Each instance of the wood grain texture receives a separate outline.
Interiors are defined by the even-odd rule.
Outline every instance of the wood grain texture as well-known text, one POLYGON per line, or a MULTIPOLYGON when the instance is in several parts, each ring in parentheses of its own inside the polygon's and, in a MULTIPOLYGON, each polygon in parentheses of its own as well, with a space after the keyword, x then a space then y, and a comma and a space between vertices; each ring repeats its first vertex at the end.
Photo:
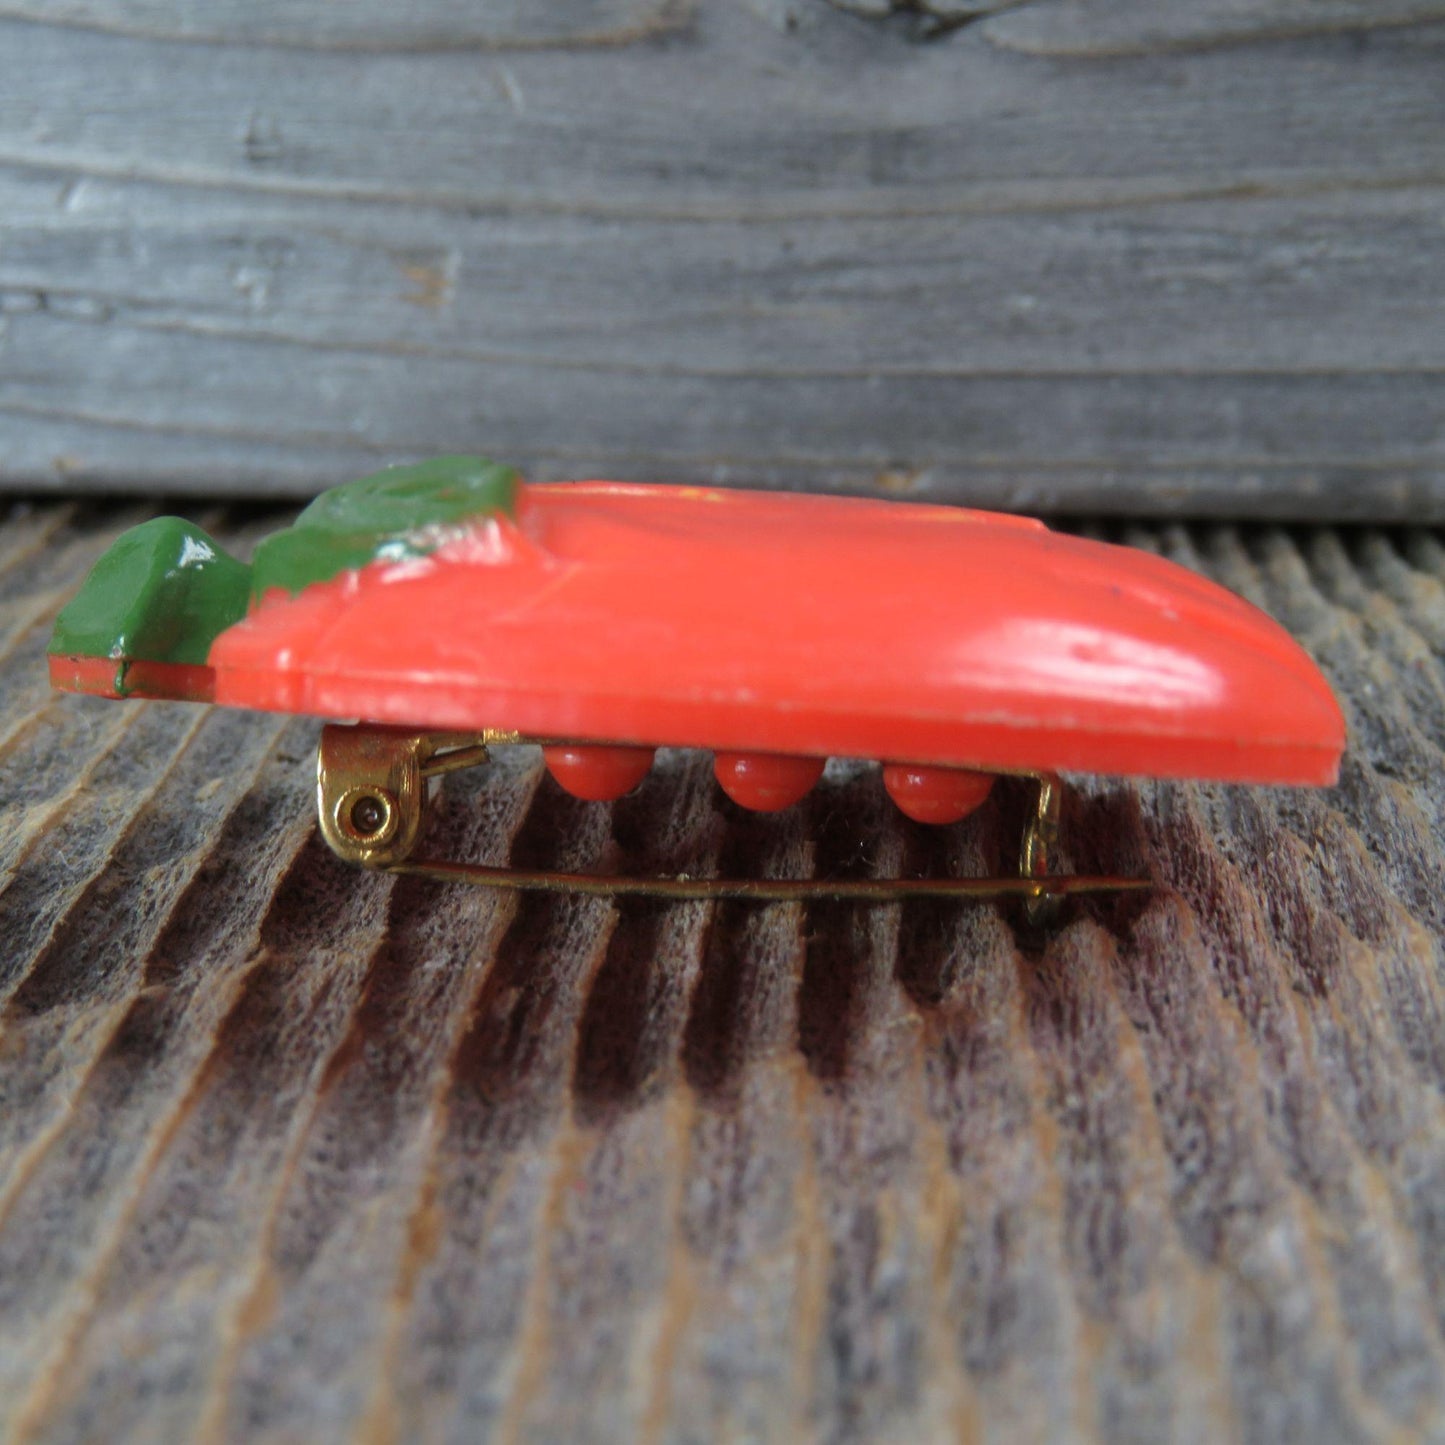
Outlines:
POLYGON ((1445 250, 1445 27, 1437 0, 1164 3, 829 3, 825 0, 559 0, 550 5, 196 5, 173 0, 8 0, 0 15, 0 486, 298 496, 384 463, 449 449, 490 451, 542 477, 606 474, 898 494, 1059 511, 1414 520, 1445 518, 1445 250))
POLYGON ((1114 0, 1105 7, 1083 0, 1028 0, 1027 5, 989 25, 989 38, 996 43, 1034 53, 1076 56, 1112 56, 1234 45, 1249 42, 1343 33, 1357 35, 1369 30, 1445 19, 1445 6, 1438 0, 1388 0, 1364 10, 1350 0, 1204 0, 1199 3, 1150 3, 1146 0, 1114 0))
MULTIPOLYGON (((1211 573, 1269 609, 1302 637, 1341 693, 1352 734, 1340 787, 1308 792, 1078 780, 1065 815, 1065 850, 1075 867, 1147 872, 1159 885, 1147 898, 1081 907, 1042 945, 997 907, 685 904, 505 896, 351 872, 330 859, 311 824, 312 722, 49 695, 42 651, 59 602, 132 511, 76 504, 14 509, 0 530, 0 1423, 15 1441, 293 1440, 1347 1441, 1445 1438, 1445 542, 1436 532, 1128 525, 1109 534, 1211 573)), ((868 769, 835 766, 807 805, 770 818, 740 813, 718 795, 704 757, 672 753, 641 790, 613 807, 562 796, 526 750, 512 750, 482 777, 450 778, 435 823, 439 850, 542 867, 786 873, 987 872, 1008 864, 1026 799, 1008 786, 971 822, 935 832, 901 822, 868 769)), ((216 514, 206 524, 241 550, 274 518, 216 514)))
POLYGON ((160 40, 346 51, 513 50, 567 44, 620 45, 663 36, 681 23, 686 10, 671 0, 568 0, 564 5, 532 6, 517 0, 496 0, 460 7, 443 0, 410 0, 400 7, 383 0, 355 0, 344 6, 309 0, 283 7, 249 4, 244 0, 213 0, 201 7, 184 0, 0 0, 0 18, 160 40))

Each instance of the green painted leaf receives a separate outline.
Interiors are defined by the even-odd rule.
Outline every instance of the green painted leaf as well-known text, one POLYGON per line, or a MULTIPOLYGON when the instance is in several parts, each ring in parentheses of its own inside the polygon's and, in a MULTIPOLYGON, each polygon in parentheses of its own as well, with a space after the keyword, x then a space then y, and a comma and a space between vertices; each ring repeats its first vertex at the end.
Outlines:
POLYGON ((484 514, 514 515, 519 477, 514 470, 483 458, 454 456, 386 470, 324 492, 299 515, 292 527, 266 538, 256 550, 252 568, 252 594, 257 599, 275 587, 294 595, 310 585, 378 560, 426 556, 453 535, 455 525, 484 514))
POLYGON ((174 516, 155 519, 123 534, 98 561, 77 596, 59 614, 49 649, 56 655, 204 664, 215 636, 244 617, 251 602, 275 587, 294 595, 309 585, 378 560, 425 556, 444 543, 464 523, 480 515, 514 515, 519 478, 513 470, 481 458, 449 457, 392 469, 328 490, 311 503, 291 526, 263 540, 250 567, 229 556, 202 529, 174 516))
POLYGON ((245 615, 250 589, 250 569, 229 555, 201 529, 176 517, 161 517, 131 529, 118 538, 94 566, 79 593, 58 615, 49 648, 53 654, 204 664, 213 638, 245 615))

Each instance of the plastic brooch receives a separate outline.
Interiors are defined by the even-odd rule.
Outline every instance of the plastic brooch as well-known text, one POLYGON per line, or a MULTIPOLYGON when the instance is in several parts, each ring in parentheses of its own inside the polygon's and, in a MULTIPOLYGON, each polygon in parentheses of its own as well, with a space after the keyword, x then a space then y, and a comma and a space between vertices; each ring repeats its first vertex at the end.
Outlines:
POLYGON ((1319 669, 1281 627, 1232 593, 1154 555, 1052 532, 1033 520, 933 505, 611 482, 523 484, 512 470, 478 458, 450 457, 388 471, 327 491, 241 563, 189 522, 159 517, 120 536, 58 619, 50 649, 50 679, 61 689, 116 698, 176 699, 364 722, 325 726, 317 757, 320 828, 333 851, 354 864, 502 886, 689 897, 795 898, 1022 897, 1038 921, 1068 895, 1148 886, 1140 879, 1053 874, 1063 771, 1277 784, 1326 785, 1336 779, 1346 729, 1319 669), (494 744, 537 741, 556 783, 581 799, 614 800, 642 781, 660 745, 711 749, 719 785, 741 807, 772 812, 801 800, 831 757, 876 759, 897 807, 920 824, 951 824, 981 806, 999 774, 1027 775, 1038 785, 1013 878, 871 880, 636 878, 530 872, 416 857, 432 778, 485 762, 494 744))

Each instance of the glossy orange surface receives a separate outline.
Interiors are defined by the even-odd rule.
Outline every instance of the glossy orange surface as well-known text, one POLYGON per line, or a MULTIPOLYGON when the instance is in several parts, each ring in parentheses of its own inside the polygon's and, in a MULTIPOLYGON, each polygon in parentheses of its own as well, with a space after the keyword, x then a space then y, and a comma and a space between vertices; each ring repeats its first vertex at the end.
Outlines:
POLYGON ((613 801, 627 794, 643 780, 653 764, 655 753, 653 748, 563 744, 543 746, 542 752, 547 769, 562 788, 574 796, 587 801, 613 801))
POLYGON ((131 696, 144 698, 208 703, 214 701, 214 670, 208 665, 161 662, 144 659, 117 660, 106 657, 51 655, 47 658, 50 684, 60 690, 120 699, 131 696))
POLYGON ((859 500, 593 482, 524 486, 514 518, 488 517, 426 558, 374 563, 289 597, 277 590, 211 646, 218 703, 451 730, 487 726, 583 742, 699 746, 726 753, 861 757, 993 771, 1066 770, 1308 784, 1333 782, 1345 737, 1342 715, 1318 669, 1281 627, 1240 599, 1183 568, 1139 552, 1053 533, 1026 520, 947 508, 859 500))
POLYGON ((714 775, 719 785, 730 798, 741 806, 757 812, 777 812, 792 806, 803 798, 820 779, 826 759, 819 757, 723 752, 716 753, 714 760, 714 775))
POLYGON ((884 765, 882 772, 885 788, 899 810, 916 822, 939 825, 956 822, 972 813, 986 801, 992 790, 995 779, 994 774, 958 769, 947 769, 897 763, 884 765))

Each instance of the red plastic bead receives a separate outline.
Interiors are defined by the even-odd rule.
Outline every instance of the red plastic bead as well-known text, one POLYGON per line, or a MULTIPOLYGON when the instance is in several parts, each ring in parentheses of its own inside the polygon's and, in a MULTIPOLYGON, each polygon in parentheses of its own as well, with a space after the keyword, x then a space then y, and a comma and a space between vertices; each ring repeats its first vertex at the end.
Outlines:
POLYGON ((917 766, 909 764, 888 764, 883 769, 884 783, 889 795, 901 811, 912 820, 927 824, 946 824, 958 821, 976 810, 989 796, 995 780, 994 774, 966 770, 917 766))
POLYGON ((654 762, 655 749, 641 747, 577 745, 546 745, 542 750, 547 768, 558 784, 571 795, 587 801, 612 801, 628 793, 644 779, 654 762))
POLYGON ((801 800, 815 784, 823 771, 825 759, 765 754, 719 753, 715 756, 714 771, 719 785, 734 802, 753 811, 772 812, 783 810, 801 800))

